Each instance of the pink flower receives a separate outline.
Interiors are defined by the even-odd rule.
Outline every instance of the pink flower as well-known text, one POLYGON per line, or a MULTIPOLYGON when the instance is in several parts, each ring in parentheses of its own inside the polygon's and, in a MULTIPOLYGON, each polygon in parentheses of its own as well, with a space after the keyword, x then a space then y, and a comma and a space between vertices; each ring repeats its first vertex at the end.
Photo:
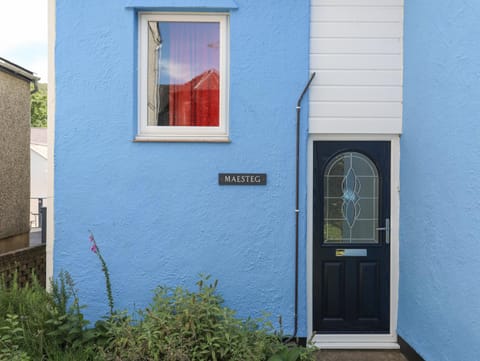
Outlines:
POLYGON ((91 251, 97 254, 98 252, 98 248, 92 232, 90 230, 89 233, 90 231, 89 240, 91 243, 91 248, 90 246, 91 251))

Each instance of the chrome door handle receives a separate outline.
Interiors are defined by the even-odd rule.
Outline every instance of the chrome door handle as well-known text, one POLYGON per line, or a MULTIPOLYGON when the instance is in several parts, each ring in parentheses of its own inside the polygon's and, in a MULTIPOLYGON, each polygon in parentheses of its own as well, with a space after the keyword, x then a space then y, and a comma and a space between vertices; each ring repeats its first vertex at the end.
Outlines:
POLYGON ((386 244, 390 244, 390 220, 391 219, 387 218, 385 220, 385 227, 380 227, 375 229, 378 231, 385 231, 385 242, 386 244))

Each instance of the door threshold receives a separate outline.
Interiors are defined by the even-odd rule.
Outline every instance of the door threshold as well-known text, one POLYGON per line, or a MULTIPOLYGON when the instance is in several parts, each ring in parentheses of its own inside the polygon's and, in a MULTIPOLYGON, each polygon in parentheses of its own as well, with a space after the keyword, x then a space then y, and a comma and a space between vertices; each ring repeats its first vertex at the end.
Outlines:
POLYGON ((373 343, 375 342, 370 343, 358 342, 360 343, 349 342, 345 342, 329 343, 312 341, 313 345, 321 350, 323 349, 342 350, 391 350, 400 349, 399 343, 389 343, 383 342, 373 343))
POLYGON ((400 349, 397 339, 396 334, 378 335, 357 335, 349 334, 351 335, 342 334, 344 335, 336 334, 317 334, 312 339, 312 344, 321 349, 369 349, 371 350, 400 349))

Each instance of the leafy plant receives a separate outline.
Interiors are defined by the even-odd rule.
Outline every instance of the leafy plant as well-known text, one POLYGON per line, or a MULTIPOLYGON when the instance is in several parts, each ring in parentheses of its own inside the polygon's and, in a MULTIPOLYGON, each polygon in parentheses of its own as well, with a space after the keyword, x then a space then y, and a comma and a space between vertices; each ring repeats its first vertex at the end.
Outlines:
POLYGON ((103 320, 97 322, 95 329, 97 335, 98 353, 106 360, 120 360, 124 361, 137 360, 151 360, 146 357, 147 353, 146 346, 140 340, 139 334, 140 330, 137 324, 127 312, 119 312, 103 320))
POLYGON ((6 316, 4 325, 0 329, 0 361, 30 361, 30 359, 26 353, 20 349, 20 345, 22 344, 23 340, 23 330, 20 326, 19 318, 17 315, 7 314, 6 316))
MULTIPOLYGON (((72 278, 67 272, 61 272, 57 281, 52 282, 51 293, 47 292, 38 282, 35 277, 33 282, 23 287, 19 287, 16 277, 8 288, 5 284, 0 285, 0 310, 5 311, 5 317, 0 317, 0 349, 16 353, 7 356, 7 360, 23 357, 19 359, 45 360, 67 360, 68 358, 59 355, 76 354, 73 360, 93 346, 94 330, 86 328, 88 322, 84 319, 72 278)), ((80 359, 85 361, 91 359, 83 356, 80 359)))
POLYGON ((198 290, 193 292, 183 288, 157 287, 152 304, 146 309, 139 312, 139 320, 134 320, 125 315, 112 318, 104 324, 109 336, 105 349, 111 360, 154 360, 177 361, 185 360, 194 361, 263 361, 285 349, 279 336, 274 334, 272 326, 263 319, 252 319, 242 320, 236 317, 234 311, 224 306, 223 301, 216 291, 218 281, 210 282, 208 276, 204 276, 197 282, 198 290))
POLYGON ((294 347, 296 348, 286 348, 279 351, 269 358, 268 361, 296 361, 300 360, 300 358, 304 350, 298 347, 294 347))
POLYGON ((305 361, 314 359, 311 350, 287 346, 282 343, 283 332, 276 332, 266 318, 244 320, 237 318, 234 311, 223 304, 223 300, 217 291, 217 281, 210 281, 210 276, 201 276, 195 292, 182 287, 158 287, 149 307, 132 314, 114 311, 114 307, 108 267, 91 232, 90 234, 91 250, 99 257, 105 278, 110 313, 89 329, 89 323, 84 317, 74 281, 68 272, 61 272, 52 284, 49 293, 35 281, 21 289, 15 279, 10 287, 0 283, 0 309, 2 313, 0 320, 0 361, 25 361, 38 360, 61 361, 264 361, 305 361))
MULTIPOLYGON (((17 344, 22 351, 24 351, 34 359, 39 355, 43 355, 45 344, 45 332, 46 328, 45 323, 50 317, 51 308, 54 307, 52 298, 50 296, 34 277, 32 282, 24 287, 19 287, 16 275, 9 286, 2 282, 0 286, 0 309, 4 315, 10 315, 18 321, 23 333, 22 339, 17 339, 17 344)), ((0 338, 8 334, 11 325, 6 317, 0 317, 0 338)))
POLYGON ((68 272, 63 271, 59 273, 58 281, 52 282, 51 289, 51 294, 54 304, 49 319, 45 322, 47 330, 46 336, 49 338, 49 344, 54 344, 61 350, 84 348, 95 336, 93 330, 86 328, 89 323, 84 317, 81 311, 83 307, 80 304, 74 281, 68 272))
POLYGON ((43 83, 38 83, 38 91, 32 94, 31 99, 31 127, 47 127, 47 84, 43 83))

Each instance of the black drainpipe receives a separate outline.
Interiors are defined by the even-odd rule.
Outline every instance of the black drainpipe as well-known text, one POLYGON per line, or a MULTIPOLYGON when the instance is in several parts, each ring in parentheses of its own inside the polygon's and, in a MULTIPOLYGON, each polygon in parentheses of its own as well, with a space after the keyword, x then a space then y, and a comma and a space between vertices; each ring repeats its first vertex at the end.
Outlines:
POLYGON ((298 284, 299 244, 299 172, 300 150, 300 125, 301 103, 304 96, 311 84, 316 74, 317 73, 313 72, 308 82, 302 92, 298 100, 296 107, 296 194, 295 217, 295 290, 294 313, 294 330, 293 335, 285 342, 289 342, 293 339, 297 337, 298 325, 298 284))

